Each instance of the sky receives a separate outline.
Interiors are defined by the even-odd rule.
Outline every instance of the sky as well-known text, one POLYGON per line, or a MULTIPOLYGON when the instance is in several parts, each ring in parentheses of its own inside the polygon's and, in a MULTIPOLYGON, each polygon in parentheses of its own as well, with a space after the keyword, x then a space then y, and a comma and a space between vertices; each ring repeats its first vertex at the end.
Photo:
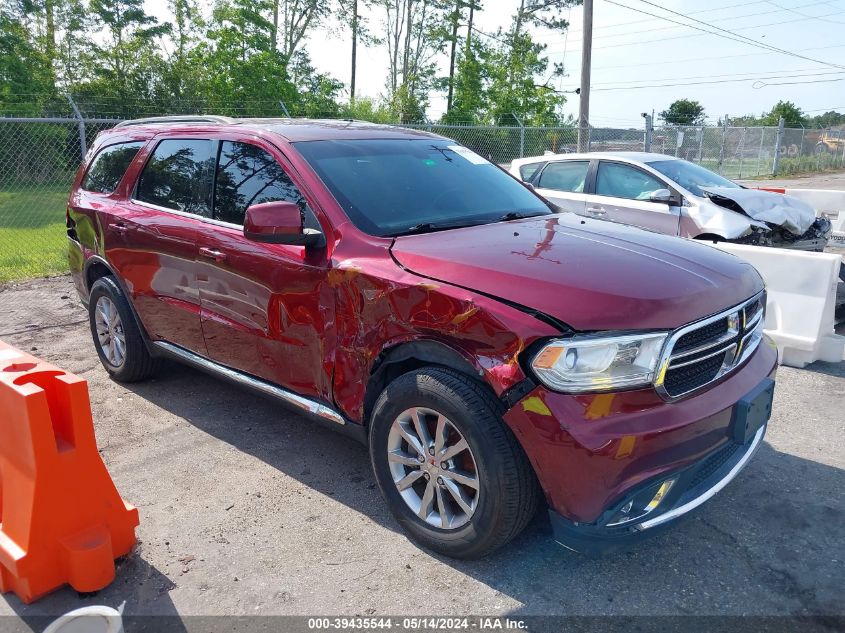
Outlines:
MULTIPOLYGON (((811 116, 830 110, 845 111, 845 0, 595 0, 594 15, 590 120, 595 127, 642 126, 641 113, 663 110, 679 97, 697 100, 704 106, 708 122, 713 123, 726 114, 733 116, 766 112, 780 99, 792 101, 811 116), (780 48, 784 53, 760 47, 780 48)), ((551 84, 561 91, 572 91, 580 85, 583 10, 578 6, 569 11, 570 29, 564 34, 533 28, 534 40, 546 44, 549 62, 563 62, 566 75, 551 84)), ((334 26, 315 31, 306 45, 316 67, 348 84, 350 76, 350 41, 348 33, 334 26)), ((385 45, 358 49, 357 95, 376 97, 383 94, 389 59, 385 45)), ((483 0, 484 10, 476 14, 477 29, 490 34, 508 26, 519 0, 483 0)), ((378 7, 365 12, 371 30, 381 35, 384 9, 378 7)), ((147 0, 147 10, 161 19, 170 21, 165 0, 147 0)), ((432 96, 428 116, 436 121, 445 109, 445 96, 432 96)), ((563 113, 578 116, 578 95, 568 94, 563 113)), ((448 56, 442 55, 442 74, 448 74, 448 56)))

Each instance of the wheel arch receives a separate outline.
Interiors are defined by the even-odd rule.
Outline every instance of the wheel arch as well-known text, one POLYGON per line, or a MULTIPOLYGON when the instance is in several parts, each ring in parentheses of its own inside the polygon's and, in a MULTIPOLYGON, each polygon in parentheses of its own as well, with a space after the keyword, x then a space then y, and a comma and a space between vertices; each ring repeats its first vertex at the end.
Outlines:
POLYGON ((723 242, 728 240, 725 236, 714 233, 702 233, 695 236, 695 240, 703 241, 718 242, 723 242))
POLYGON ((85 263, 83 270, 83 276, 85 283, 86 290, 90 296, 91 289, 96 280, 104 276, 113 276, 117 282, 125 292, 123 287, 114 271, 111 267, 105 260, 98 256, 91 256, 85 263))
POLYGON ((88 295, 90 296, 91 289, 94 283, 99 279, 105 276, 111 276, 123 293, 128 305, 133 318, 141 334, 142 339, 147 350, 151 355, 156 356, 156 351, 153 345, 151 345, 148 334, 136 310, 131 296, 124 282, 108 262, 100 256, 95 255, 86 260, 83 270, 83 277, 88 295))
POLYGON ((398 343, 383 350, 373 364, 366 387, 364 401, 364 425, 368 424, 373 407, 378 397, 387 385, 402 374, 429 366, 445 367, 468 377, 490 389, 495 397, 493 390, 484 378, 484 373, 480 366, 455 348, 439 341, 431 340, 415 340, 398 343))

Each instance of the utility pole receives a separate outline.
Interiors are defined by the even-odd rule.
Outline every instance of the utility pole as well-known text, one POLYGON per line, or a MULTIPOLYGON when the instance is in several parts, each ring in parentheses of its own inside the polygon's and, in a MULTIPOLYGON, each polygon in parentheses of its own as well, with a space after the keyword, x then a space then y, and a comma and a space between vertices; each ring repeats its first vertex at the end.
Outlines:
POLYGON ((462 7, 462 0, 455 0, 455 5, 453 9, 451 19, 452 23, 451 40, 451 46, 448 89, 447 102, 447 112, 451 111, 454 91, 454 79, 457 43, 457 36, 462 7))
POLYGON ((358 28, 358 0, 353 0, 352 5, 352 38, 351 61, 350 101, 350 103, 353 103, 355 99, 356 79, 356 66, 357 50, 358 28))
POLYGON ((578 137, 578 152, 588 151, 589 145, 589 109, 592 41, 593 11, 593 0, 584 0, 583 5, 582 55, 581 64, 581 74, 579 120, 578 137))

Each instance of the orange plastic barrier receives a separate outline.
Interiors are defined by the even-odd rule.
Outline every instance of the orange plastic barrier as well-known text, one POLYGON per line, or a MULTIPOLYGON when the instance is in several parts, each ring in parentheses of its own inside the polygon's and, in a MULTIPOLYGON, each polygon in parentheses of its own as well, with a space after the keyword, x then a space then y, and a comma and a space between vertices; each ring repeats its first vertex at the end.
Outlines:
POLYGON ((114 559, 128 553, 135 543, 135 527, 139 525, 138 511, 121 499, 98 452, 94 432, 86 381, 0 342, 0 593, 14 591, 24 603, 28 603, 67 583, 80 592, 92 592, 106 587, 115 577, 114 559))

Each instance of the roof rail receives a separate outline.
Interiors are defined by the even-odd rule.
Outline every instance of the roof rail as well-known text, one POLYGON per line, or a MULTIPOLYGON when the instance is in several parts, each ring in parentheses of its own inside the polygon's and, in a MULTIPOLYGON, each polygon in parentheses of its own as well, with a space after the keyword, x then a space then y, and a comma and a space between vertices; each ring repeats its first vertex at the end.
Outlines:
POLYGON ((226 124, 233 123, 234 119, 225 116, 211 115, 176 115, 172 116, 160 116, 143 118, 124 121, 117 124, 115 128, 137 125, 168 123, 205 123, 226 124))

